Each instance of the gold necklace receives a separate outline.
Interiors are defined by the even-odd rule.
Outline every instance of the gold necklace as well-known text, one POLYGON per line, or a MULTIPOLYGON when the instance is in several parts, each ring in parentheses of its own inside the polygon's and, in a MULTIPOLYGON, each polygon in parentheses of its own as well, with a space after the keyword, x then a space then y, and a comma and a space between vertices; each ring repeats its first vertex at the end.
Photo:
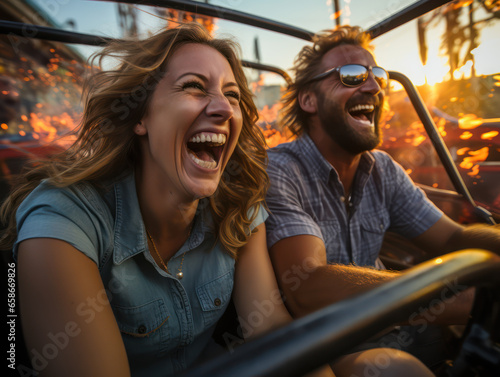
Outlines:
MULTIPOLYGON (((158 251, 154 241, 148 230, 146 228, 146 232, 152 244, 154 250, 164 270, 169 274, 170 274, 169 270, 168 269, 168 261, 166 265, 158 251)), ((181 280, 183 278, 183 274, 182 270, 184 259, 186 252, 184 252, 181 261, 180 266, 176 275, 177 279, 181 280)), ((192 230, 192 226, 189 231, 187 239, 188 238, 189 239, 192 230)))

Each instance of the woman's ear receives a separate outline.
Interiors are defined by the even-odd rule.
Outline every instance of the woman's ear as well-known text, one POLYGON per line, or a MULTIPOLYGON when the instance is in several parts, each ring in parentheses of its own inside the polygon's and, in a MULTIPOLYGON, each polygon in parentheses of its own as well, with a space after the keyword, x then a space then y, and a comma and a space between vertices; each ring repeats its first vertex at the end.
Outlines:
POLYGON ((140 136, 146 135, 147 133, 147 129, 143 123, 142 121, 138 123, 134 126, 134 133, 140 136))
POLYGON ((304 111, 308 113, 316 113, 317 109, 317 100, 315 95, 312 91, 308 90, 303 90, 299 93, 298 98, 299 104, 303 111, 304 111))

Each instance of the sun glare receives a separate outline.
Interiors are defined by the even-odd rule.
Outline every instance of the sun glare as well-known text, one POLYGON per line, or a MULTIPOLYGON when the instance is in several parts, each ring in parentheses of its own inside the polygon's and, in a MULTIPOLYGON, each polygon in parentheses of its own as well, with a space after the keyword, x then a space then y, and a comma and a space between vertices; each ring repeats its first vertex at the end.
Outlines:
POLYGON ((500 44, 500 38, 491 38, 483 41, 480 46, 470 52, 474 55, 475 63, 475 67, 477 74, 484 75, 489 75, 494 74, 500 72, 500 69, 498 63, 500 59, 500 51, 498 47, 500 44))
POLYGON ((447 58, 442 56, 433 56, 429 58, 428 63, 424 66, 424 70, 427 84, 432 85, 443 82, 446 76, 449 75, 449 68, 447 58))

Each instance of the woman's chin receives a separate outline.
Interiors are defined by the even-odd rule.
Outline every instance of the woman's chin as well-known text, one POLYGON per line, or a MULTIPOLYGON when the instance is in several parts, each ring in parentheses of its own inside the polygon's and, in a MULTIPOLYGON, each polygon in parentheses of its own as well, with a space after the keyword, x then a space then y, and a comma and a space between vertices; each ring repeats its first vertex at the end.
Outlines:
POLYGON ((212 196, 216 191, 218 186, 219 180, 216 181, 218 182, 213 182, 204 180, 204 182, 199 182, 190 185, 190 189, 189 190, 191 193, 193 200, 196 200, 201 199, 212 196))

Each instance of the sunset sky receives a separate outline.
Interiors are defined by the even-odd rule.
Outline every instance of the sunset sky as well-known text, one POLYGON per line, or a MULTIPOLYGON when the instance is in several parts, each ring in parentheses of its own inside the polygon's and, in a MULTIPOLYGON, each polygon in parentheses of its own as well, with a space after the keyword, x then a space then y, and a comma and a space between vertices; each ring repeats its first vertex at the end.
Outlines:
MULTIPOLYGON (((427 67, 422 67, 418 51, 417 30, 416 22, 410 22, 374 40, 375 52, 378 64, 389 70, 399 71, 409 76, 417 86, 427 82, 431 84, 441 81, 448 71, 447 58, 440 49, 441 37, 445 25, 443 21, 435 20, 427 30, 428 58, 427 67)), ((313 32, 334 27, 332 0, 314 0, 305 2, 301 0, 210 0, 211 4, 231 8, 294 25, 313 32)), ((244 59, 255 60, 254 47, 254 39, 258 38, 261 62, 277 66, 284 69, 290 69, 295 56, 306 41, 272 32, 223 20, 217 20, 218 33, 233 35, 242 46, 244 59)), ((116 37, 120 36, 115 3, 80 0, 53 2, 41 0, 31 0, 42 8, 54 19, 62 25, 67 25, 67 21, 73 19, 75 26, 75 31, 116 37)), ((411 0, 338 0, 342 12, 340 17, 342 24, 359 25, 366 29, 413 3, 411 0)), ((475 52, 475 67, 478 74, 491 74, 500 72, 500 18, 481 28, 480 40, 481 44, 475 52)), ((139 30, 143 33, 161 28, 165 21, 148 13, 154 11, 148 7, 141 7, 138 16, 139 30)), ((474 18, 480 21, 488 16, 479 3, 475 2, 474 18)), ((466 25, 468 8, 464 8, 462 25, 466 25)), ((79 47, 86 54, 93 52, 93 48, 79 47)), ((470 64, 462 70, 465 75, 470 74, 470 64)), ((462 1, 466 6, 468 1, 462 1)))

